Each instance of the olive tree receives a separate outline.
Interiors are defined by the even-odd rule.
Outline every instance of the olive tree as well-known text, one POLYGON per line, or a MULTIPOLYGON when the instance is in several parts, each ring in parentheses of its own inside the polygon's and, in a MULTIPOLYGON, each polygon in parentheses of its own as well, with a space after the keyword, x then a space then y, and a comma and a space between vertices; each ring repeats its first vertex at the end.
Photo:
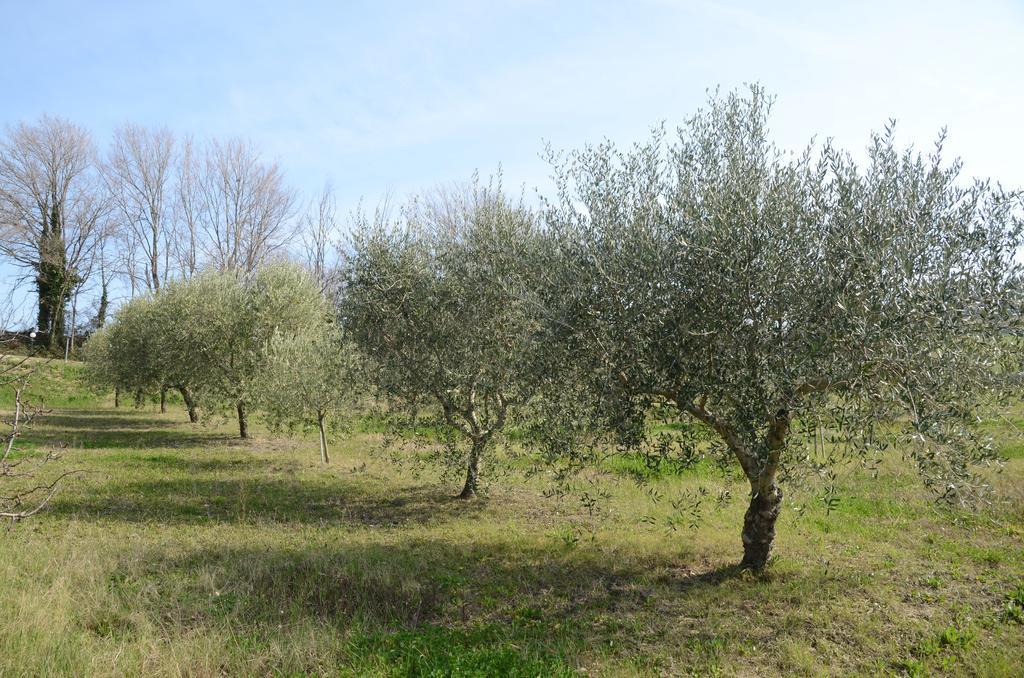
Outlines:
POLYGON ((130 301, 117 311, 114 321, 107 328, 99 330, 90 337, 83 350, 86 366, 85 375, 87 380, 95 386, 139 394, 161 388, 162 382, 157 356, 159 352, 158 337, 154 321, 154 301, 148 297, 140 297, 130 301))
POLYGON ((224 402, 222 382, 230 377, 224 373, 230 370, 231 362, 224 353, 224 344, 218 343, 236 332, 236 316, 241 305, 238 282, 234 276, 210 272, 197 275, 188 280, 168 281, 156 296, 162 312, 158 317, 166 344, 162 359, 172 366, 175 380, 186 386, 183 396, 190 411, 201 402, 205 408, 215 409, 224 402))
POLYGON ((206 400, 228 404, 237 412, 240 438, 248 438, 248 406, 256 396, 256 380, 268 364, 268 347, 273 336, 278 333, 288 336, 308 334, 322 324, 329 311, 327 303, 315 281, 299 267, 281 264, 263 268, 246 277, 226 272, 210 272, 199 274, 189 280, 167 284, 160 294, 165 304, 166 358, 188 375, 192 387, 206 400))
MULTIPOLYGON (((650 141, 623 151, 608 143, 552 157, 559 191, 545 209, 553 244, 545 293, 552 338, 548 348, 561 354, 611 429, 635 436, 652 405, 665 404, 714 431, 717 451, 737 462, 750 485, 750 501, 742 529, 743 566, 760 570, 768 561, 783 497, 780 483, 790 468, 814 455, 815 430, 828 432, 832 459, 846 454, 874 458, 894 448, 915 459, 929 485, 948 500, 960 499, 973 487, 972 466, 996 455, 976 429, 977 412, 1001 393, 1021 319, 1021 198, 989 183, 962 178, 960 162, 943 163, 941 138, 929 155, 897 148, 891 127, 871 137, 863 164, 828 144, 796 154, 783 152, 770 140, 767 124, 771 101, 756 85, 748 93, 715 97, 672 136, 657 128, 650 141)), ((827 463, 819 448, 814 463, 827 463)))
POLYGON ((82 349, 82 358, 84 362, 83 378, 87 384, 99 390, 114 389, 119 393, 120 387, 119 381, 115 376, 116 363, 111 350, 111 324, 92 332, 82 349))
POLYGON ((465 482, 460 497, 469 498, 477 494, 481 460, 492 441, 502 432, 511 411, 529 400, 539 379, 534 359, 538 354, 538 311, 523 293, 530 283, 519 262, 536 244, 536 220, 528 210, 505 197, 499 189, 475 182, 470 186, 411 201, 401 223, 385 224, 384 219, 364 220, 356 229, 344 279, 340 314, 353 340, 372 361, 375 382, 385 396, 411 403, 429 400, 439 406, 447 431, 470 441, 464 454, 465 482))
MULTIPOLYGON (((138 404, 143 393, 160 392, 173 389, 181 393, 191 422, 198 423, 198 408, 195 398, 193 385, 196 381, 192 362, 183 360, 169 337, 169 328, 179 320, 172 306, 171 296, 158 293, 133 298, 118 310, 112 322, 92 334, 83 349, 86 380, 95 386, 115 389, 115 393, 134 392, 138 404)), ((161 411, 164 411, 164 401, 161 397, 161 411)))
POLYGON ((324 464, 329 463, 327 432, 328 418, 346 403, 351 404, 361 383, 360 360, 354 347, 344 339, 342 334, 335 325, 324 323, 323 326, 299 335, 287 335, 277 331, 270 341, 266 366, 257 377, 257 389, 260 407, 272 422, 299 425, 315 424, 318 430, 321 460, 324 464))

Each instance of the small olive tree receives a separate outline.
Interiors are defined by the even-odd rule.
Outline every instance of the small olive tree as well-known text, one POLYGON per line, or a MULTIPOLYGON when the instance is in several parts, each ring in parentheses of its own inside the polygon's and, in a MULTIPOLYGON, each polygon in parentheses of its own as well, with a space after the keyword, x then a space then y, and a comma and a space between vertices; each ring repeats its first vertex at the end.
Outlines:
POLYGON ((268 363, 269 344, 274 335, 300 336, 322 327, 331 310, 315 281, 298 266, 275 264, 241 279, 233 273, 207 272, 187 280, 167 282, 159 292, 133 299, 118 311, 112 323, 95 334, 86 345, 87 372, 93 382, 139 392, 170 388, 180 390, 192 422, 198 421, 198 402, 211 405, 229 405, 237 412, 240 437, 248 438, 248 404, 257 397, 256 381, 268 363))
POLYGON ((119 309, 113 322, 93 334, 86 343, 84 349, 85 377, 93 386, 138 394, 137 399, 144 393, 162 389, 164 379, 159 358, 161 353, 159 326, 156 320, 157 309, 153 297, 146 296, 133 299, 119 309))
POLYGON ((361 362, 355 349, 343 336, 336 326, 326 323, 321 327, 300 335, 275 334, 270 341, 266 366, 258 376, 256 389, 260 408, 273 423, 306 425, 315 424, 318 429, 321 459, 324 464, 329 463, 327 432, 328 418, 337 413, 342 406, 353 403, 361 383, 361 362))
MULTIPOLYGON (((929 156, 896 148, 891 128, 871 138, 864 166, 831 146, 794 155, 781 152, 769 139, 767 124, 770 100, 755 86, 749 93, 715 98, 671 137, 657 129, 651 141, 623 152, 608 143, 552 158, 559 191, 545 208, 553 242, 543 294, 550 313, 551 349, 560 353, 610 428, 634 439, 652 405, 667 404, 717 433, 716 449, 739 464, 751 488, 742 534, 743 566, 760 570, 768 561, 783 495, 779 484, 787 469, 814 454, 815 430, 827 431, 832 455, 876 457, 893 448, 911 455, 938 494, 954 500, 972 487, 971 465, 995 458, 993 450, 975 430, 978 409, 1000 395, 1021 323, 1021 198, 984 182, 961 179, 959 162, 943 164, 940 142, 929 156)), ((814 463, 827 463, 819 448, 814 463)))
POLYGON ((93 333, 84 346, 85 378, 94 386, 139 394, 158 391, 162 394, 171 387, 181 393, 190 421, 195 424, 199 419, 195 385, 201 381, 205 368, 190 356, 183 356, 173 338, 174 324, 188 320, 179 314, 176 296, 169 291, 134 298, 119 309, 111 323, 93 333))
POLYGON ((268 364, 269 343, 274 335, 299 336, 315 330, 322 325, 329 312, 328 304, 315 281, 299 266, 277 264, 260 269, 244 278, 234 273, 208 272, 197 275, 187 281, 166 284, 159 294, 164 312, 163 325, 168 344, 164 358, 177 365, 204 400, 226 404, 234 408, 237 414, 240 438, 248 438, 248 408, 257 397, 256 381, 268 364))
POLYGON ((466 479, 460 497, 469 498, 477 495, 481 460, 492 441, 500 434, 513 410, 529 401, 540 378, 535 362, 539 347, 537 306, 526 301, 525 289, 531 285, 520 262, 536 245, 536 219, 527 209, 508 200, 499 189, 475 182, 468 187, 412 201, 401 224, 385 224, 380 217, 357 228, 345 275, 340 314, 353 340, 372 361, 375 382, 387 397, 410 403, 431 400, 436 403, 450 432, 466 437, 470 444, 463 458, 466 479))
POLYGON ((109 324, 92 333, 82 348, 82 356, 84 363, 83 378, 88 385, 98 390, 114 389, 119 393, 121 386, 121 382, 115 375, 117 364, 114 359, 111 349, 111 330, 109 324))

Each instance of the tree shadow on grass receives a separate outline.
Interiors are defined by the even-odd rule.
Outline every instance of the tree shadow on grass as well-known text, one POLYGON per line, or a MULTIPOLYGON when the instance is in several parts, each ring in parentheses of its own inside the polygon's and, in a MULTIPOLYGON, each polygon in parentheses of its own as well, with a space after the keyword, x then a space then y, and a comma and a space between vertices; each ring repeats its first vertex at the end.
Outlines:
POLYGON ((162 472, 176 472, 194 475, 227 472, 266 470, 276 468, 272 458, 262 458, 250 456, 230 458, 216 457, 211 458, 158 452, 149 454, 123 454, 111 455, 108 459, 116 461, 119 467, 129 466, 139 469, 158 470, 162 472))
MULTIPOLYGON (((510 542, 456 544, 434 538, 393 543, 315 544, 297 548, 202 548, 184 554, 162 548, 128 557, 110 579, 128 613, 141 612, 184 632, 200 632, 204 628, 231 628, 234 634, 259 640, 282 637, 292 629, 318 628, 325 635, 341 632, 347 639, 348 655, 342 659, 348 667, 383 663, 401 667, 400 675, 448 675, 451 668, 526 666, 543 675, 574 666, 578 652, 615 645, 617 652, 634 652, 638 646, 657 640, 660 611, 651 602, 659 597, 698 598, 741 576, 735 566, 694 573, 668 561, 652 569, 647 563, 622 565, 584 549, 567 553, 510 542)), ((316 671, 316 657, 306 656, 307 664, 263 667, 271 670, 316 671)))
MULTIPOLYGON (((39 422, 46 427, 63 429, 73 433, 79 430, 146 430, 176 426, 178 422, 155 416, 144 411, 126 412, 107 410, 75 409, 59 409, 41 415, 39 422)), ((183 417, 182 424, 187 421, 183 417)))
POLYGON ((55 498, 49 510, 52 515, 86 520, 91 519, 114 520, 132 523, 193 524, 242 523, 321 524, 326 523, 378 527, 412 524, 429 524, 471 516, 482 510, 483 503, 459 501, 448 496, 436 485, 423 485, 403 490, 397 495, 383 496, 371 481, 359 475, 323 475, 319 476, 255 478, 248 476, 237 478, 184 477, 141 481, 117 482, 74 494, 64 493, 55 498))
POLYGON ((169 449, 212 446, 243 446, 246 442, 230 434, 192 428, 183 431, 179 426, 186 424, 144 415, 128 415, 104 412, 71 410, 45 414, 25 436, 25 440, 38 445, 61 446, 89 449, 169 449))

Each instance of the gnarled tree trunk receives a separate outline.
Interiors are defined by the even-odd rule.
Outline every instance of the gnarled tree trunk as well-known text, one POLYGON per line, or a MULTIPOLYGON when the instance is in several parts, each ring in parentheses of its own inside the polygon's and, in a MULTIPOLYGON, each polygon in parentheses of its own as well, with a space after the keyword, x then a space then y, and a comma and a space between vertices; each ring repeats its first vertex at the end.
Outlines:
POLYGON ((764 569, 769 559, 775 534, 775 525, 781 510, 783 495, 776 482, 777 471, 790 428, 791 416, 789 409, 779 409, 767 423, 767 433, 758 446, 760 454, 753 452, 748 443, 744 441, 728 423, 720 419, 707 409, 702 401, 691 403, 684 402, 681 409, 713 428, 720 436, 735 456, 751 485, 751 501, 745 516, 742 537, 744 554, 740 567, 759 571, 764 569))
POLYGON ((190 423, 198 423, 199 417, 196 403, 195 402, 189 389, 184 386, 180 386, 178 389, 186 406, 190 423))
POLYGON ((457 498, 466 499, 476 497, 478 490, 479 468, 481 456, 486 445, 486 439, 478 439, 473 440, 469 455, 467 466, 467 474, 464 486, 457 498))
POLYGON ((240 438, 244 439, 248 439, 248 434, 247 415, 243 401, 238 401, 236 407, 238 419, 240 438))
POLYGON ((741 567, 759 571, 764 569, 769 559, 775 534, 775 525, 781 509, 783 495, 773 479, 766 489, 752 489, 751 500, 745 515, 742 536, 744 551, 741 567))
POLYGON ((787 409, 779 409, 770 422, 764 442, 766 457, 757 467, 749 463, 743 466, 751 482, 751 502, 745 515, 742 536, 744 551, 741 567, 759 571, 764 569, 768 562, 775 535, 775 525, 781 510, 783 494, 776 482, 777 470, 789 431, 791 416, 787 409))

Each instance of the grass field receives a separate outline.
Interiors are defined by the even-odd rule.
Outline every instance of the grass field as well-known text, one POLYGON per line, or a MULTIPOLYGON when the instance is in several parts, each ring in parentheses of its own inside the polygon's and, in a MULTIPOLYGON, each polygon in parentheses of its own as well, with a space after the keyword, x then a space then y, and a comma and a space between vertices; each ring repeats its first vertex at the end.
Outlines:
POLYGON ((764 578, 737 571, 744 485, 709 468, 651 481, 666 499, 656 504, 622 472, 631 462, 621 459, 587 478, 610 495, 593 519, 577 499, 551 497, 545 478, 508 476, 476 502, 451 499, 458 486, 386 461, 375 432, 354 433, 335 443, 331 466, 320 466, 315 438, 273 436, 257 427, 254 441, 234 440, 232 425, 192 427, 178 408, 162 416, 154 406, 118 408, 76 386, 77 365, 53 364, 35 382, 53 409, 19 443, 25 452, 67 445, 57 465, 88 472, 69 481, 46 512, 29 521, 0 528, 0 674, 5 675, 677 675, 1021 675, 1024 670, 1024 451, 1010 420, 992 423, 1011 461, 994 479, 997 491, 991 505, 966 513, 936 506, 906 464, 893 462, 876 478, 852 471, 840 477, 839 504, 830 513, 811 491, 790 490, 778 529, 777 558, 764 578), (696 526, 664 527, 672 498, 700 486, 733 492, 734 500, 706 513, 696 526))

